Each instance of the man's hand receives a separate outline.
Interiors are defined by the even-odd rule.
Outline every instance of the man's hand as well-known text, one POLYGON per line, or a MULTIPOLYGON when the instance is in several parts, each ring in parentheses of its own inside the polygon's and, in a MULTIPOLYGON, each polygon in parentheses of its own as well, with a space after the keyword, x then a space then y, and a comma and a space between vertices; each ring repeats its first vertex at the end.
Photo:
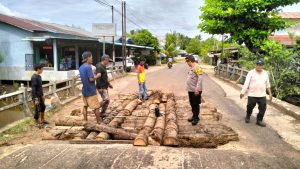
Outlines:
POLYGON ((269 94, 269 99, 271 102, 273 98, 272 94, 269 94))
POLYGON ((113 87, 110 83, 109 86, 109 88, 113 89, 113 87))
POLYGON ((195 96, 199 96, 200 95, 200 91, 195 91, 195 96))
POLYGON ((244 96, 244 94, 240 94, 240 98, 241 100, 244 96))
POLYGON ((97 73, 96 75, 96 79, 101 77, 101 73, 97 73))
POLYGON ((35 105, 38 105, 39 104, 39 100, 37 99, 35 99, 35 105))

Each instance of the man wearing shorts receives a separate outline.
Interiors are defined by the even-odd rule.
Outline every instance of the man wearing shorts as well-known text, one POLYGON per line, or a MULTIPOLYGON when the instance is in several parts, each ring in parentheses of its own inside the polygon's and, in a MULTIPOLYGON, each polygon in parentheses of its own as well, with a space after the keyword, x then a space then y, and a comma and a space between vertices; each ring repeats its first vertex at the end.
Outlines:
POLYGON ((103 57, 102 55, 101 61, 96 67, 96 72, 101 74, 101 77, 96 80, 96 87, 102 99, 101 106, 102 107, 100 115, 103 116, 107 109, 110 101, 108 92, 108 88, 113 88, 113 87, 108 80, 107 70, 106 67, 109 63, 109 59, 110 59, 109 55, 104 55, 103 57))
POLYGON ((95 77, 91 66, 93 62, 92 52, 87 51, 82 54, 82 60, 83 64, 79 67, 80 77, 83 85, 82 90, 83 101, 84 103, 83 112, 84 120, 87 121, 87 109, 88 107, 93 110, 95 114, 97 122, 99 125, 101 122, 99 110, 100 106, 96 92, 95 80, 100 77, 102 76, 99 72, 95 77))

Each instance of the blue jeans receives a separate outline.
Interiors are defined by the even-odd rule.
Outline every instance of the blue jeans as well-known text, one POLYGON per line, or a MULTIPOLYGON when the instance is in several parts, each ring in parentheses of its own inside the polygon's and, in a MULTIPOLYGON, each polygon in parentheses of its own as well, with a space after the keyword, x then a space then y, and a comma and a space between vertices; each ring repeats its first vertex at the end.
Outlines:
POLYGON ((139 99, 143 99, 141 98, 146 99, 147 99, 147 88, 145 82, 141 83, 139 85, 139 94, 138 92, 139 99), (142 97, 143 94, 144 97, 142 97))

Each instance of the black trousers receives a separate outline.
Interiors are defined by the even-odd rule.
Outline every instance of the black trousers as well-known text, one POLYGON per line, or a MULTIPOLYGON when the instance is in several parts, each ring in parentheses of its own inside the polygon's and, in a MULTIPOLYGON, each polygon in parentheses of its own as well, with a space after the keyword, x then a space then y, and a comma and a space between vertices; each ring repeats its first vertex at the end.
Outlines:
POLYGON ((252 114, 253 110, 257 103, 258 105, 259 112, 257 116, 257 121, 262 121, 265 114, 266 108, 267 106, 266 101, 266 97, 248 97, 247 110, 247 117, 250 117, 252 114))
POLYGON ((44 101, 44 99, 43 98, 39 98, 39 104, 36 104, 35 106, 35 110, 34 119, 38 120, 40 115, 40 113, 44 113, 46 108, 44 101))
POLYGON ((189 101, 192 108, 193 118, 195 119, 199 119, 200 108, 201 100, 201 96, 202 92, 199 93, 201 94, 197 96, 196 97, 194 92, 190 92, 188 93, 189 97, 189 101))

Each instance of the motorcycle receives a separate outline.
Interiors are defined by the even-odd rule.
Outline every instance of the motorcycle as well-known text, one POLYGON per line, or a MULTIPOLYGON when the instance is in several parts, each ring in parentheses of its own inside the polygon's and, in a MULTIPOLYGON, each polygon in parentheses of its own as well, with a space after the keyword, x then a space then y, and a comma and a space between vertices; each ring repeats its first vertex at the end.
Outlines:
POLYGON ((172 62, 168 62, 168 64, 167 64, 169 69, 173 68, 172 67, 172 62))

